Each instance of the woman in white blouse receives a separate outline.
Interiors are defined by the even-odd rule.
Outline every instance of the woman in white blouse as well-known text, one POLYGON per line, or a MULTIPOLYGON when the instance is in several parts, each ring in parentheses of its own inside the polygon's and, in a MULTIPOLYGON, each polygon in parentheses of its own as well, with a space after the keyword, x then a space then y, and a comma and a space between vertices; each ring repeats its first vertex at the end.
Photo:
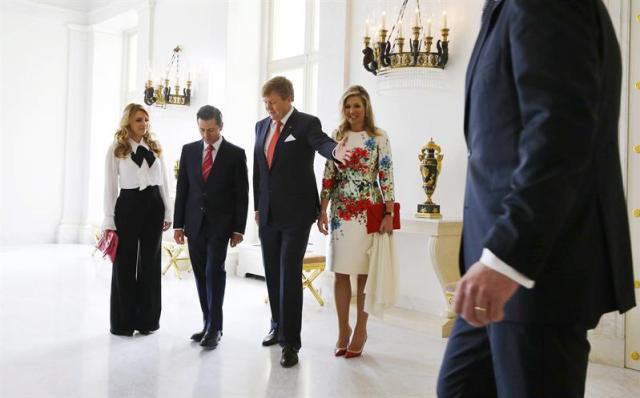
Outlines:
POLYGON ((169 199, 166 169, 161 158, 162 150, 157 140, 153 138, 149 130, 149 115, 142 105, 129 103, 124 110, 119 129, 115 133, 114 141, 107 152, 106 161, 105 196, 105 217, 102 230, 115 230, 120 240, 112 270, 111 299, 111 334, 131 336, 135 330, 142 334, 148 334, 158 329, 161 309, 161 293, 160 272, 162 232, 171 226, 172 215, 169 199))

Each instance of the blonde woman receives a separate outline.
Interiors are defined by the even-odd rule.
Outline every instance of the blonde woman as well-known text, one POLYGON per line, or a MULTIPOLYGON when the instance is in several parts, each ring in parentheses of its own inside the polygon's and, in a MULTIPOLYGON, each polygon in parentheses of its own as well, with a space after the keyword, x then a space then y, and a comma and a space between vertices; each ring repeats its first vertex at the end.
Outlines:
POLYGON ((385 203, 386 211, 378 233, 390 233, 393 228, 394 185, 390 143, 386 133, 375 126, 370 97, 366 90, 360 86, 352 86, 347 89, 341 99, 342 122, 332 137, 339 141, 346 137, 348 149, 352 151, 350 160, 341 166, 329 160, 326 164, 321 195, 321 208, 318 223, 319 230, 326 235, 331 230, 330 249, 328 259, 329 267, 335 274, 334 290, 338 320, 338 337, 334 355, 349 358, 360 356, 367 338, 367 325, 368 315, 364 310, 364 290, 367 279, 369 264, 368 250, 372 244, 372 235, 367 234, 367 219, 366 208, 373 203, 385 203), (357 316, 353 336, 349 321, 349 307, 351 296, 350 275, 357 275, 357 316), (326 215, 329 203, 331 203, 330 215, 326 215))
POLYGON ((149 127, 149 115, 142 105, 129 104, 125 108, 113 143, 107 151, 105 173, 105 190, 103 230, 115 230, 120 240, 112 270, 111 299, 111 333, 115 335, 131 336, 135 330, 142 334, 149 334, 158 329, 161 309, 160 270, 162 232, 171 226, 172 213, 170 208, 166 169, 161 158, 162 150, 158 141, 152 137, 149 127))

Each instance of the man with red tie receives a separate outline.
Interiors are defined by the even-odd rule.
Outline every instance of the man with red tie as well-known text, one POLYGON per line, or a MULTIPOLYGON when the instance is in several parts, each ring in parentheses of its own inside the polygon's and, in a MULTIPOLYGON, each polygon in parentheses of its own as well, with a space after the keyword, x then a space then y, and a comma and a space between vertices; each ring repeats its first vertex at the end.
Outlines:
POLYGON ((280 363, 284 368, 298 364, 298 352, 301 346, 300 336, 302 320, 302 264, 311 226, 317 219, 319 212, 319 201, 314 170, 314 159, 316 151, 326 158, 342 162, 347 161, 350 155, 343 140, 338 144, 323 132, 318 118, 298 111, 292 106, 294 95, 292 83, 284 77, 275 77, 265 83, 262 89, 262 98, 269 116, 256 124, 256 140, 254 150, 254 167, 253 180, 255 217, 258 224, 266 279, 271 310, 271 329, 261 344, 268 346, 279 343, 283 347, 280 363))
POLYGON ((197 112, 197 122, 202 139, 184 146, 181 155, 177 185, 174 218, 174 240, 180 244, 184 244, 184 237, 188 236, 188 247, 203 316, 203 329, 191 335, 191 339, 206 349, 215 349, 222 335, 223 314, 222 309, 226 279, 225 262, 228 245, 235 246, 243 240, 248 208, 248 176, 245 153, 243 149, 228 142, 220 134, 223 127, 221 111, 212 106, 206 104, 197 112))

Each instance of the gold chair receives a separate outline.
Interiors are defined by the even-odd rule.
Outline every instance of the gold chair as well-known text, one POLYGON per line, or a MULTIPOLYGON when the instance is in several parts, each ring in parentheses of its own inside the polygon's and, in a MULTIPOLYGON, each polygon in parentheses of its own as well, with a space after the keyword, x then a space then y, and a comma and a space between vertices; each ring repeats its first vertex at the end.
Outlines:
MULTIPOLYGON (((303 290, 307 287, 321 306, 324 306, 325 302, 320 291, 313 286, 314 280, 325 270, 326 256, 316 255, 305 256, 303 260, 302 279, 303 290)), ((265 305, 269 303, 268 295, 264 300, 265 305)))
POLYGON ((95 256, 95 255, 98 250, 98 249, 97 245, 102 235, 102 230, 98 228, 93 228, 93 233, 94 241, 93 250, 91 256, 95 256))
POLYGON ((182 245, 170 242, 163 242, 163 248, 169 257, 169 261, 162 271, 162 275, 166 274, 170 268, 174 268, 176 275, 179 279, 182 279, 180 272, 183 271, 191 272, 192 269, 188 252, 188 247, 186 243, 182 245), (181 268, 179 264, 181 262, 185 262, 188 264, 181 268))
POLYGON ((447 318, 446 322, 442 325, 442 337, 444 338, 449 337, 455 322, 456 315, 453 311, 453 302, 458 281, 452 282, 445 285, 445 296, 447 303, 447 318))
POLYGON ((325 302, 319 291, 312 285, 314 281, 325 269, 326 257, 322 255, 311 255, 305 257, 303 261, 303 266, 302 279, 303 289, 308 288, 321 306, 323 306, 325 302))

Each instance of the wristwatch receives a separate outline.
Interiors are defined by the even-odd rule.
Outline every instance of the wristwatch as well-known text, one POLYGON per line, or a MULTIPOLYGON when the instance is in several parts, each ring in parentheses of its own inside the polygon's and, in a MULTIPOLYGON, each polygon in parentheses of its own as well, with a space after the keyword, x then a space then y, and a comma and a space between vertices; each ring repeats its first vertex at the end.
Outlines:
POLYGON ((387 215, 391 216, 392 218, 394 214, 392 213, 394 212, 389 211, 385 211, 384 215, 386 216, 387 215))

